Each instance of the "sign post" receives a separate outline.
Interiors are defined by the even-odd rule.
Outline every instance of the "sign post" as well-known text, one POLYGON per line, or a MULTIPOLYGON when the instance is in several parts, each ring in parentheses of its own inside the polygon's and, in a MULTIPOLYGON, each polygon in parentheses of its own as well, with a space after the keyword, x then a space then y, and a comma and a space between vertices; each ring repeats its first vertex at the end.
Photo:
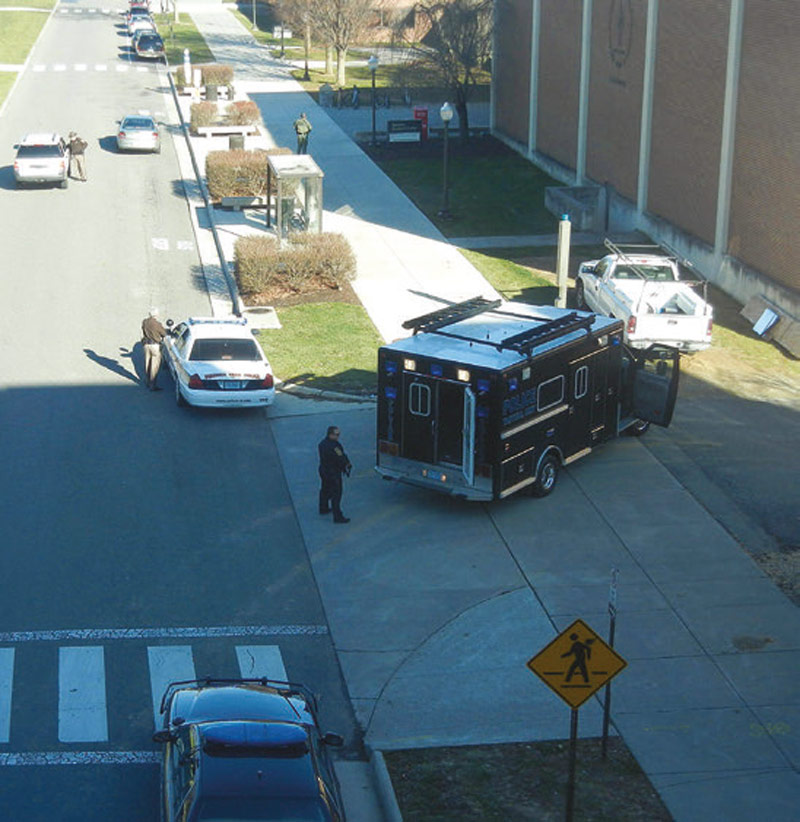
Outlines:
POLYGON ((529 661, 526 666, 566 702, 571 708, 570 742, 566 805, 566 820, 571 822, 573 815, 578 717, 578 708, 625 667, 627 663, 585 623, 579 619, 574 622, 529 661))
MULTIPOLYGON (((609 593, 609 601, 608 605, 610 622, 609 627, 609 647, 613 649, 615 637, 615 628, 617 608, 617 583, 619 571, 616 567, 611 570, 611 579, 609 593)), ((603 724, 601 750, 602 758, 607 759, 608 733, 609 725, 611 694, 611 685, 609 680, 605 687, 603 724)))

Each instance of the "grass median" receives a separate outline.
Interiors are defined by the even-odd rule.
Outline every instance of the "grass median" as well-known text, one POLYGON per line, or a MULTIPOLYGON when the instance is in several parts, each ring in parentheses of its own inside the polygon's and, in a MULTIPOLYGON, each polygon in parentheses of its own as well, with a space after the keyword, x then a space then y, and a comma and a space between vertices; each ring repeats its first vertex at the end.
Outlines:
POLYGON ((184 49, 189 49, 192 65, 211 63, 216 62, 213 54, 188 13, 180 13, 177 24, 172 14, 158 14, 154 16, 158 30, 164 41, 167 60, 171 66, 178 66, 183 64, 184 49))
POLYGON ((35 10, 18 10, 14 8, 8 8, 8 4, 3 4, 6 10, 0 11, 0 63, 16 65, 24 63, 31 49, 48 18, 50 14, 35 10))

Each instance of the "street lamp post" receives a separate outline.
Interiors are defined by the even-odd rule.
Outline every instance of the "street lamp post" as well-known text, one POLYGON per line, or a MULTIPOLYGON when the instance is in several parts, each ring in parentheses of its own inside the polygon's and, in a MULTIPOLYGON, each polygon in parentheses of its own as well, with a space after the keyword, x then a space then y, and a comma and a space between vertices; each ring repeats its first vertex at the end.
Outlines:
POLYGON ((376 71, 379 63, 379 59, 374 53, 367 61, 369 69, 371 73, 372 97, 372 135, 371 144, 374 148, 376 145, 376 71))
POLYGON ((449 209, 449 192, 448 169, 448 147, 449 125, 454 113, 453 107, 447 101, 440 107, 440 116, 443 122, 444 126, 443 157, 443 201, 442 208, 438 211, 438 216, 443 219, 450 219, 452 216, 449 209))

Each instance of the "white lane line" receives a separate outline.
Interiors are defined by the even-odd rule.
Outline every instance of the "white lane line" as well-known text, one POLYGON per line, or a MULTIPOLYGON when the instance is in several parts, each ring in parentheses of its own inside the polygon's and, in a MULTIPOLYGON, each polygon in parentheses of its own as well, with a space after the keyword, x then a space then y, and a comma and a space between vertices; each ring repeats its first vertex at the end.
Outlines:
POLYGON ((153 238, 151 239, 153 247, 157 250, 166 251, 170 250, 169 249, 169 240, 166 238, 153 238))
POLYGON ((108 740, 105 677, 104 651, 102 646, 60 647, 59 652, 59 724, 58 739, 62 742, 92 742, 108 740))
POLYGON ((191 646, 150 646, 148 650, 148 657, 155 728, 159 731, 163 726, 163 717, 160 712, 161 701, 167 687, 171 682, 196 679, 195 669, 191 646))
POLYGON ((0 743, 8 743, 10 738, 11 699, 12 695, 15 648, 0 648, 0 743))
POLYGON ((66 65, 64 64, 56 64, 53 66, 53 70, 57 72, 61 72, 66 71, 66 65))
POLYGON ((85 64, 75 64, 74 69, 75 71, 79 72, 83 72, 87 70, 87 65, 85 64))
POLYGON ((240 671, 242 678, 260 678, 265 677, 272 680, 287 681, 287 676, 279 646, 275 645, 263 645, 257 646, 236 646, 236 653, 240 671))
POLYGON ((328 635, 328 628, 324 625, 279 625, 185 627, 119 628, 103 629, 92 628, 7 632, 0 632, 0 643, 48 641, 81 640, 158 639, 266 636, 283 636, 328 635))
POLYGON ((119 72, 127 72, 129 66, 125 65, 117 65, 116 67, 116 71, 119 72))
POLYGON ((33 67, 33 71, 36 72, 44 72, 46 69, 46 65, 42 64, 35 64, 33 67))
POLYGON ((81 752, 35 752, 13 753, 0 753, 0 766, 90 765, 95 764, 105 765, 114 764, 128 765, 133 764, 159 764, 162 758, 161 752, 155 751, 83 751, 81 752))
POLYGON ((102 72, 107 71, 107 67, 108 68, 106 64, 96 64, 94 68, 95 68, 96 71, 102 72))
POLYGON ((149 72, 149 67, 145 66, 137 66, 137 72, 144 73, 149 72))
POLYGON ((189 240, 178 240, 176 244, 177 250, 184 251, 194 251, 194 245, 193 241, 189 240))

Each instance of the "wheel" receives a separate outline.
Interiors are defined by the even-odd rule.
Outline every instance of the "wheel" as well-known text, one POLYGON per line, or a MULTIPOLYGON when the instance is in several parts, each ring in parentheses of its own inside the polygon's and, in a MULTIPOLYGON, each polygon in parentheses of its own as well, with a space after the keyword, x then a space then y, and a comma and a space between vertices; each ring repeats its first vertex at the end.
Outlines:
POLYGON ((633 425, 625 429, 625 433, 630 436, 639 437, 646 433, 650 426, 650 421, 638 420, 633 425))
POLYGON ((576 303, 578 308, 584 310, 588 309, 585 299, 585 288, 582 280, 578 279, 576 283, 576 303))
POLYGON ((543 497, 549 495, 555 486, 557 481, 560 466, 560 462, 556 453, 550 450, 541 461, 538 468, 536 479, 532 486, 531 491, 532 495, 539 497, 543 497))
POLYGON ((61 189, 66 189, 68 186, 68 178, 63 179, 59 184, 61 189))
POLYGON ((161 153, 161 147, 160 142, 156 147, 154 151, 154 153, 159 154, 161 153))
POLYGON ((177 375, 173 375, 174 384, 175 390, 175 397, 176 403, 178 407, 183 407, 187 406, 187 402, 180 390, 180 384, 177 375))

